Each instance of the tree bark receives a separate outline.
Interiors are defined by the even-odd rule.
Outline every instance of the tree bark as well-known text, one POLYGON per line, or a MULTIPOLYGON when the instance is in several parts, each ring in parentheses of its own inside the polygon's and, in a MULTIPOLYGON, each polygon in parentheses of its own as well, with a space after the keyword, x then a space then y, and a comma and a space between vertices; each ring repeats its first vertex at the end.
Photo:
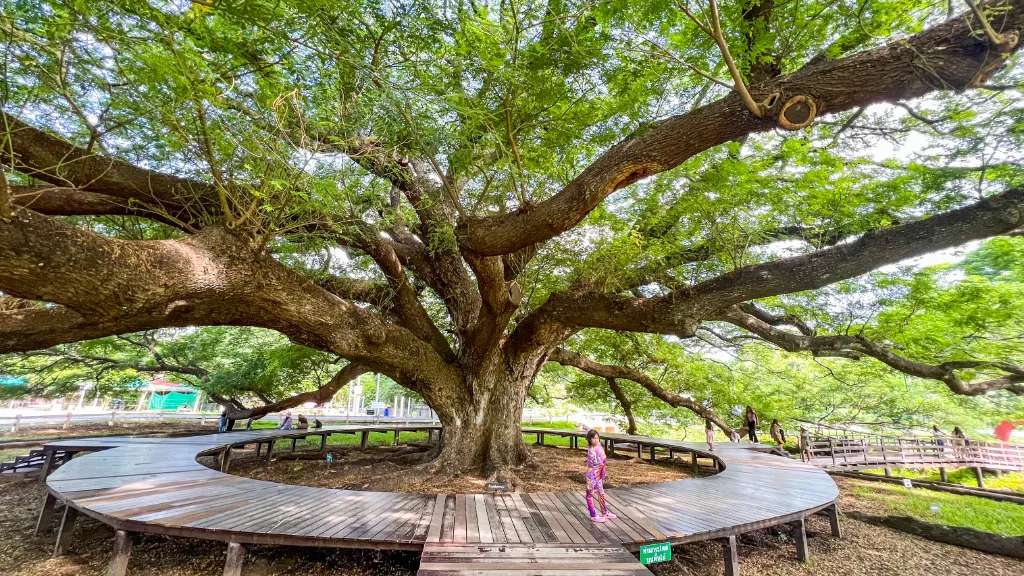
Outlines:
POLYGON ((621 407, 627 419, 627 433, 634 436, 637 432, 636 424, 632 408, 632 404, 627 397, 615 378, 610 377, 606 379, 612 391, 621 407))
POLYGON ((437 472, 475 472, 502 480, 515 478, 511 470, 528 463, 529 455, 521 434, 521 422, 526 393, 532 381, 532 375, 516 377, 499 364, 461 382, 454 382, 424 396, 437 413, 443 427, 443 437, 440 452, 433 464, 437 472))

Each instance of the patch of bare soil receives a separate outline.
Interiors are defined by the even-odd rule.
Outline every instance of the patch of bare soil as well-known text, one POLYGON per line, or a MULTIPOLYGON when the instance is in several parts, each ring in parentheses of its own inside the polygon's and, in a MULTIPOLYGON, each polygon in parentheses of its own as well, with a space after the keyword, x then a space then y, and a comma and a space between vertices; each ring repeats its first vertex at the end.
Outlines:
MULTIPOLYGON (((232 464, 231 473, 257 479, 292 484, 359 490, 381 490, 426 493, 481 493, 487 491, 487 478, 468 476, 451 477, 432 475, 417 475, 415 469, 427 447, 413 445, 394 447, 381 446, 364 449, 338 447, 331 450, 333 462, 328 463, 323 456, 314 460, 292 459, 285 453, 269 465, 254 459, 232 464)), ((520 482, 514 488, 519 491, 584 490, 586 486, 584 476, 586 469, 584 451, 553 447, 529 446, 532 463, 518 473, 520 482)), ((606 488, 665 482, 690 477, 689 468, 684 466, 682 460, 650 462, 619 454, 608 458, 606 488)))

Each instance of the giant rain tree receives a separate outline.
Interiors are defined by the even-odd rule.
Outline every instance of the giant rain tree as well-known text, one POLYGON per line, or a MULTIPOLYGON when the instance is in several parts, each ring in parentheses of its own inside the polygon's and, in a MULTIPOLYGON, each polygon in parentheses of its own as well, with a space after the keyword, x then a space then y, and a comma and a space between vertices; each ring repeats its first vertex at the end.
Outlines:
POLYGON ((1023 369, 996 358, 925 363, 862 335, 826 334, 763 299, 821 288, 924 253, 1019 230, 1024 223, 1024 192, 1012 157, 1022 132, 1013 65, 1024 18, 1024 0, 991 0, 949 17, 945 7, 912 0, 851 2, 745 0, 722 5, 659 1, 503 1, 5 0, 2 17, 3 180, 0 184, 0 289, 9 301, 0 313, 0 352, 15 352, 164 327, 222 325, 263 327, 391 378, 424 397, 447 429, 435 466, 447 470, 508 470, 528 458, 517 427, 528 387, 548 359, 604 372, 562 345, 584 330, 652 333, 690 340, 703 326, 725 324, 792 351, 875 358, 896 370, 943 382, 957 392, 1022 391, 1023 369), (910 125, 940 133, 958 153, 956 165, 856 162, 858 147, 902 138, 910 125), (893 126, 893 104, 906 106, 908 117, 893 126), (990 155, 985 138, 1014 143, 990 155))

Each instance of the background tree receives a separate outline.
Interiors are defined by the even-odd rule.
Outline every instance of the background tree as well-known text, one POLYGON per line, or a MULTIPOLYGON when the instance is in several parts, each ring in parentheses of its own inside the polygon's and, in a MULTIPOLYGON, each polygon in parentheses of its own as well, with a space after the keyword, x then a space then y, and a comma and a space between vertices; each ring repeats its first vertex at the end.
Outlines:
POLYGON ((1022 392, 1020 367, 1013 359, 916 358, 869 334, 833 333, 776 305, 776 297, 816 291, 922 254, 1020 230, 1024 220, 1019 164, 1021 107, 1013 65, 1024 16, 1022 0, 992 0, 950 18, 930 3, 907 1, 698 4, 600 2, 224 2, 10 0, 3 11, 3 179, 0 192, 0 290, 20 301, 0 317, 0 351, 15 352, 158 328, 211 325, 254 326, 276 330, 294 342, 382 373, 426 399, 447 429, 437 468, 505 470, 527 458, 517 426, 529 386, 548 358, 603 371, 562 347, 567 339, 592 329, 669 335, 684 341, 720 324, 791 351, 877 359, 897 371, 942 382, 956 393, 1022 392), (910 145, 919 153, 883 154, 885 145, 910 145))
POLYGON ((369 369, 340 361, 335 356, 290 342, 277 332, 254 328, 207 327, 197 330, 157 330, 60 345, 44 350, 12 354, 0 358, 0 372, 21 376, 29 383, 21 394, 56 398, 74 392, 84 383, 95 383, 94 395, 110 395, 106 387, 131 382, 158 373, 200 389, 212 400, 222 405, 230 419, 256 418, 307 403, 325 404, 345 385, 369 369))

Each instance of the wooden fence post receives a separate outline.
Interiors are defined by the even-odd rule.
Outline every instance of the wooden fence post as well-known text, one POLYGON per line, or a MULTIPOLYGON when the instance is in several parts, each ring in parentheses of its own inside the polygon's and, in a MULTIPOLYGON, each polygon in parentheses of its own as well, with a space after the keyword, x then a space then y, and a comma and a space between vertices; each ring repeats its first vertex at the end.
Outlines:
POLYGON ((240 543, 234 542, 230 542, 228 546, 223 576, 241 576, 245 553, 244 548, 240 543))
POLYGON ((37 536, 41 533, 49 530, 51 526, 53 515, 55 511, 57 501, 55 497, 47 490, 43 496, 34 534, 37 536))
POLYGON ((78 515, 78 511, 66 503, 61 519, 52 555, 54 557, 62 556, 70 541, 70 536, 76 522, 78 515))
POLYGON ((829 521, 832 535, 837 538, 842 538, 842 533, 839 521, 839 513, 838 504, 834 503, 831 507, 827 509, 827 514, 829 521))
POLYGON ((130 535, 126 532, 122 530, 116 530, 115 535, 113 556, 109 568, 109 576, 126 576, 132 548, 132 541, 130 535))
POLYGON ((740 576, 739 562, 736 535, 731 535, 723 540, 723 547, 725 570, 725 576, 740 576))
POLYGON ((805 520, 802 518, 793 523, 793 535, 796 545, 797 557, 800 562, 806 562, 809 558, 809 552, 806 531, 805 520))

